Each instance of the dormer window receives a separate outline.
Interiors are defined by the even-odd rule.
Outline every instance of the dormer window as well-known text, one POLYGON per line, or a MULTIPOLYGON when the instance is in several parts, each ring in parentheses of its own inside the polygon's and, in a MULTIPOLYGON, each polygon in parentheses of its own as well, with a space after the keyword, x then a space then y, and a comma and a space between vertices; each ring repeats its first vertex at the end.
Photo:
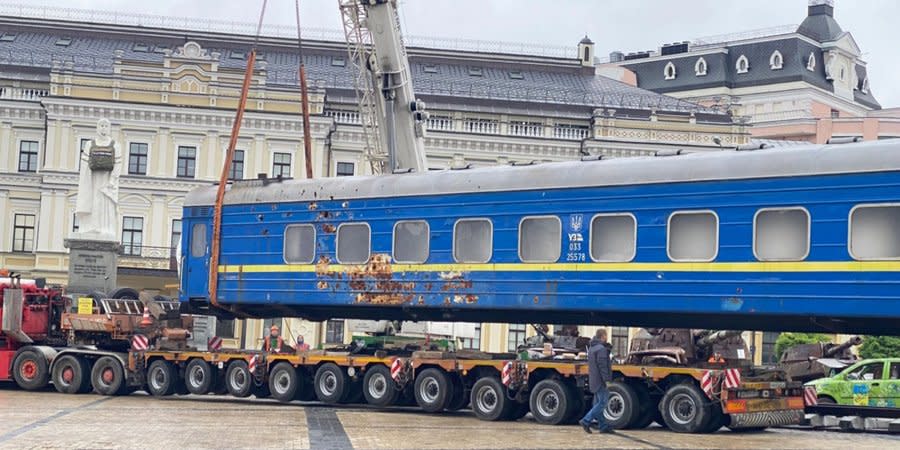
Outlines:
POLYGON ((522 71, 515 70, 513 71, 509 71, 508 74, 509 78, 515 80, 524 80, 524 75, 522 71))
POLYGON ((862 93, 867 94, 869 93, 869 80, 867 76, 863 79, 863 80, 861 89, 862 93))
POLYGON ((132 50, 135 52, 148 52, 150 49, 148 45, 146 44, 141 43, 137 43, 133 45, 132 50))
POLYGON ((664 76, 666 80, 671 80, 676 78, 676 69, 673 63, 672 62, 668 62, 665 67, 664 70, 664 76))
POLYGON ((161 46, 156 46, 153 48, 153 52, 155 53, 164 54, 167 50, 171 50, 168 47, 160 45, 161 46))
POLYGON ((483 76, 483 69, 480 67, 469 67, 468 69, 468 73, 470 76, 481 77, 483 76))
POLYGON ((0 42, 13 42, 16 38, 17 35, 14 33, 3 33, 0 37, 0 42))
POLYGON ((773 70, 779 70, 783 68, 783 57, 779 50, 775 50, 770 57, 770 68, 773 70))
POLYGON ((749 69, 749 61, 745 55, 741 55, 738 59, 735 66, 738 74, 742 74, 743 73, 747 73, 749 69))
POLYGON ((56 41, 55 45, 64 47, 68 47, 71 43, 72 42, 72 38, 64 37, 66 38, 61 38, 56 41))
POLYGON ((816 66, 816 62, 815 53, 811 52, 809 55, 807 63, 807 70, 811 71, 815 71, 816 66))
POLYGON ((438 66, 433 64, 425 64, 423 67, 423 72, 426 73, 430 73, 434 74, 438 73, 438 66))
POLYGON ((346 63, 345 58, 340 56, 336 56, 331 58, 331 66, 340 67, 345 67, 346 63))
POLYGON ((243 51, 232 50, 229 54, 229 58, 232 59, 244 59, 245 55, 243 51))
POLYGON ((707 64, 704 58, 700 57, 695 64, 695 72, 696 76, 703 76, 707 75, 707 64))

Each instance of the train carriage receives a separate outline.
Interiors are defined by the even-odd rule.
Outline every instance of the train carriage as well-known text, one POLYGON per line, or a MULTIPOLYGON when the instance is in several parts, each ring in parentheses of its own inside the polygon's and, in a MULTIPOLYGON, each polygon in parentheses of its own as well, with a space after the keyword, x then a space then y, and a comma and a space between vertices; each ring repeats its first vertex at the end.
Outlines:
MULTIPOLYGON (((305 180, 250 180, 230 184, 224 200, 216 303, 236 314, 294 316, 317 320, 335 317, 378 319, 577 323, 661 326, 677 320, 685 327, 897 333, 900 302, 897 290, 900 247, 900 142, 881 141, 851 144, 540 164, 378 176, 305 180)), ((186 199, 182 298, 187 310, 206 310, 209 305, 208 268, 215 186, 192 191, 186 199)))

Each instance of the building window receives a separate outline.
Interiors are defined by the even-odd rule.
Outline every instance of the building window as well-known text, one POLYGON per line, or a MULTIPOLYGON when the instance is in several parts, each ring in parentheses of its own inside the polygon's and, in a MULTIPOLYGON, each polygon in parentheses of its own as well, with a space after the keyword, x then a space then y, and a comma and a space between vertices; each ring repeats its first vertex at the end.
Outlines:
POLYGON ((676 70, 675 66, 672 62, 668 62, 665 66, 664 71, 664 76, 666 80, 671 80, 676 78, 676 70))
POLYGON ((131 143, 129 147, 128 174, 133 175, 147 175, 148 148, 148 144, 144 143, 131 143))
POLYGON ((738 59, 736 63, 736 67, 737 73, 744 73, 748 72, 749 68, 749 61, 745 55, 741 55, 738 59))
POLYGON ((287 153, 273 153, 273 162, 272 177, 289 177, 291 173, 291 154, 287 153))
POLYGON ((438 66, 433 64, 424 64, 423 67, 423 72, 426 73, 438 73, 438 66))
POLYGON ((480 350, 481 346, 481 336, 482 338, 481 324, 476 324, 474 331, 474 337, 470 338, 460 337, 460 349, 476 350, 480 350))
POLYGON ((598 214, 592 219, 590 231, 590 250, 591 258, 597 262, 628 262, 634 259, 636 251, 636 218, 630 214, 621 213, 617 214, 598 214))
POLYGON ((816 67, 816 60, 815 53, 811 52, 808 57, 807 66, 807 70, 812 71, 814 71, 816 67))
POLYGON ((555 262, 559 259, 561 252, 561 220, 555 216, 545 216, 543 217, 527 217, 522 219, 519 226, 519 257, 522 262, 555 262))
POLYGON ((226 339, 233 339, 235 336, 235 321, 231 320, 217 319, 216 324, 215 335, 221 338, 226 339))
POLYGON ((770 68, 773 70, 779 70, 783 68, 783 57, 779 50, 775 50, 770 57, 770 68))
POLYGON ((178 146, 177 169, 176 176, 180 178, 195 178, 196 158, 196 148, 187 146, 178 146))
POLYGON ((754 218, 754 235, 753 244, 755 257, 761 261, 803 261, 809 253, 810 239, 810 217, 807 211, 801 208, 785 208, 783 209, 764 209, 757 212, 754 218))
POLYGON ((516 352, 519 345, 524 344, 525 337, 526 325, 524 324, 509 324, 508 339, 508 352, 516 352))
POLYGON ((454 224, 453 249, 453 253, 454 261, 458 263, 485 263, 490 260, 492 253, 492 224, 490 220, 486 219, 460 219, 454 224))
POLYGON ((73 214, 72 217, 72 230, 73 234, 78 232, 80 227, 77 214, 73 214))
MULTIPOLYGON (((521 71, 515 70, 513 71, 509 71, 508 74, 509 78, 515 80, 524 80, 525 77, 523 72, 521 71)), ((589 61, 588 50, 586 47, 585 52, 585 61, 589 61)))
POLYGON ((668 225, 667 250, 670 260, 677 262, 706 262, 714 260, 717 254, 718 246, 718 218, 712 211, 691 211, 689 212, 676 212, 669 216, 668 225))
POLYGON ((695 72, 696 76, 703 76, 707 75, 707 63, 703 57, 699 58, 695 64, 695 72))
POLYGON ((35 215, 25 214, 14 214, 13 244, 12 249, 15 252, 31 252, 34 250, 35 230, 35 215))
POLYGON ((849 242, 849 252, 854 259, 861 260, 895 260, 900 259, 900 236, 897 232, 900 228, 900 205, 867 205, 854 207, 851 211, 849 222, 850 237, 849 242))
POLYGON ((182 234, 182 219, 173 219, 172 224, 172 230, 170 244, 170 248, 173 252, 179 245, 181 240, 182 234))
POLYGON ((624 358, 628 351, 629 329, 628 327, 611 327, 611 336, 610 340, 612 347, 612 354, 614 358, 624 358))
POLYGON ((355 164, 351 162, 337 162, 336 167, 336 176, 340 177, 345 176, 351 176, 355 175, 355 164))
POLYGON ((81 138, 79 144, 79 154, 77 160, 77 168, 80 173, 80 169, 82 162, 82 154, 86 156, 89 154, 92 139, 87 138, 81 138))
POLYGON ((234 180, 239 180, 243 179, 244 169, 244 164, 245 152, 242 150, 235 150, 233 156, 231 164, 230 169, 229 179, 234 180))
POLYGON ((331 66, 338 67, 345 67, 346 63, 346 61, 344 57, 340 56, 336 56, 331 58, 331 66))
POLYGON ((427 260, 429 253, 429 241, 430 235, 428 222, 424 221, 400 221, 395 224, 393 236, 393 257, 394 261, 404 263, 423 263, 427 260))
POLYGON ((18 172, 36 172, 38 165, 38 142, 34 141, 21 141, 20 143, 18 172))
POLYGON ((483 76, 483 69, 480 67, 469 67, 468 70, 468 74, 471 76, 479 77, 483 76))
POLYGON ((865 94, 869 94, 869 80, 867 76, 863 79, 861 91, 865 94))
POLYGON ((778 363, 780 355, 775 354, 775 346, 777 339, 781 333, 779 332, 763 332, 762 337, 761 359, 762 364, 773 364, 778 363))
POLYGON ((137 256, 141 255, 143 232, 143 218, 139 217, 129 217, 127 216, 123 218, 122 236, 123 252, 124 255, 137 256))
POLYGON ((830 118, 835 119, 840 117, 840 111, 835 109, 831 109, 830 114, 830 118))
POLYGON ((283 257, 285 261, 290 264, 307 264, 312 263, 315 257, 315 239, 316 235, 314 226, 307 224, 297 224, 293 225, 288 225, 285 230, 283 248, 283 257))
POLYGON ((192 226, 191 231, 191 240, 190 244, 191 254, 192 257, 201 257, 205 256, 207 248, 207 228, 205 223, 197 223, 192 226))
POLYGON ((337 243, 336 258, 340 264, 364 264, 368 262, 370 256, 371 242, 371 232, 368 223, 346 223, 338 226, 337 233, 337 243))
POLYGON ((344 343, 344 319, 333 319, 326 322, 326 326, 325 343, 333 344, 334 343, 344 343))

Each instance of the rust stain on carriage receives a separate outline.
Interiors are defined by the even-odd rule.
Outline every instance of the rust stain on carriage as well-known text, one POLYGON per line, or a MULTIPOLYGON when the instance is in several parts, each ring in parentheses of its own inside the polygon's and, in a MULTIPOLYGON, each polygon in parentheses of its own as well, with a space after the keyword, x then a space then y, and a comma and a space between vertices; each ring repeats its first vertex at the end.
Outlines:
POLYGON ((322 229, 323 227, 323 232, 329 234, 335 233, 336 229, 336 227, 332 224, 323 224, 322 229))
POLYGON ((316 202, 311 202, 308 206, 308 210, 313 211, 317 210, 318 206, 316 202))

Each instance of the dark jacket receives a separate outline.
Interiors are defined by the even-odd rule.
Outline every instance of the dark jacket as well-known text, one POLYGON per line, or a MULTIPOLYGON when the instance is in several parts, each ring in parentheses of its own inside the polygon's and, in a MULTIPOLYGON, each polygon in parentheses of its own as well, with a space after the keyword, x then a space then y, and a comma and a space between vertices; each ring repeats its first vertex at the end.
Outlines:
POLYGON ((595 338, 591 340, 588 353, 589 379, 590 392, 595 393, 606 388, 606 384, 612 380, 610 353, 611 345, 595 338))

